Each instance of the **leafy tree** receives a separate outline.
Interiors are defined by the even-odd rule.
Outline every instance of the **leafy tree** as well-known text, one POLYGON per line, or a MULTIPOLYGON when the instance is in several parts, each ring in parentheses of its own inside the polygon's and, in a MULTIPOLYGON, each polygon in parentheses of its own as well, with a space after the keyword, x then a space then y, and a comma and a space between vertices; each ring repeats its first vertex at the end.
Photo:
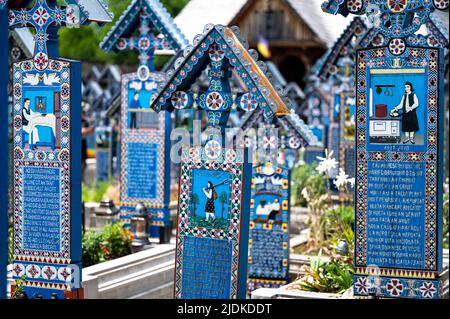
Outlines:
POLYGON ((224 207, 228 200, 228 199, 227 195, 225 191, 222 191, 219 196, 219 201, 222 205, 221 218, 223 218, 224 207))

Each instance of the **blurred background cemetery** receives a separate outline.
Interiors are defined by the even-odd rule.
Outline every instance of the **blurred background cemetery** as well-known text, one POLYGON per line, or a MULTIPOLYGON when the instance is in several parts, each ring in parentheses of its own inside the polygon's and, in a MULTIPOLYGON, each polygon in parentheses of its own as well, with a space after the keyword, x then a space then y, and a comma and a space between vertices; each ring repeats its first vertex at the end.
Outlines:
MULTIPOLYGON (((342 39, 356 24, 363 34, 371 28, 364 18, 347 18, 325 14, 321 9, 321 0, 161 0, 182 32, 190 42, 209 23, 239 27, 244 38, 248 39, 250 48, 258 50, 260 60, 265 60, 275 83, 283 88, 293 102, 292 109, 308 126, 324 146, 303 148, 294 154, 285 151, 279 161, 291 169, 290 260, 290 290, 330 294, 338 298, 351 287, 353 282, 354 217, 353 194, 356 151, 352 146, 355 126, 355 114, 349 109, 341 108, 339 98, 345 98, 336 87, 337 72, 347 72, 354 67, 350 51, 356 49, 363 37, 354 35, 345 46, 340 47, 342 39), (334 74, 327 63, 335 63, 336 47, 340 50, 340 68, 334 74)), ((175 244, 179 167, 173 163, 171 169, 171 235, 164 245, 158 246, 160 233, 152 227, 147 231, 152 244, 149 250, 158 251, 157 258, 151 260, 142 252, 142 266, 136 266, 129 257, 131 253, 141 251, 143 247, 133 244, 134 234, 120 224, 118 214, 120 203, 120 75, 137 70, 138 52, 106 53, 99 48, 99 44, 129 4, 130 0, 108 0, 109 8, 115 15, 113 23, 100 27, 94 24, 87 27, 60 30, 60 56, 81 60, 83 69, 82 97, 83 103, 83 155, 85 162, 82 193, 83 205, 83 266, 87 285, 99 285, 93 297, 171 297, 175 244), (126 280, 120 277, 118 269, 128 265, 140 274, 126 280), (104 262, 120 259, 112 268, 116 275, 102 275, 104 262), (146 288, 132 292, 138 281, 153 280, 152 292, 146 288), (112 159, 111 165, 99 160, 106 150, 112 159)), ((445 147, 444 244, 448 256, 448 221, 449 217, 448 178, 449 149, 448 144, 449 111, 448 106, 448 48, 445 59, 445 147)), ((34 47, 32 33, 25 28, 10 32, 11 62, 30 57, 34 47)), ((204 120, 198 112, 184 111, 172 113, 173 127, 185 127, 191 130, 193 119, 204 120)), ((155 57, 156 70, 167 71, 177 58, 170 52, 155 57)), ((435 12, 432 19, 448 38, 448 13, 435 12)), ((243 116, 236 114, 230 117, 229 126, 240 126, 243 116)), ((239 93, 241 83, 237 78, 234 84, 239 93)), ((203 87, 207 85, 205 79, 194 84, 203 87)))

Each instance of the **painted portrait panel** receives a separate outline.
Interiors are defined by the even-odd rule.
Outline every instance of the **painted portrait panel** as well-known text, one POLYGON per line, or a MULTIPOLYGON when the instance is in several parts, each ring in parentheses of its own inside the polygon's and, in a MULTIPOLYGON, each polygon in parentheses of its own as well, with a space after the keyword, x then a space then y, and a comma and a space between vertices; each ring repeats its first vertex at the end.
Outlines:
POLYGON ((137 80, 131 81, 128 85, 128 122, 127 127, 130 129, 159 129, 159 115, 150 108, 151 100, 152 96, 156 93, 158 83, 155 79, 151 79, 144 82, 137 80))
POLYGON ((369 103, 369 124, 370 144, 383 144, 406 145, 410 146, 419 145, 423 146, 426 139, 426 118, 425 113, 426 107, 427 85, 424 73, 408 73, 408 69, 396 74, 381 72, 384 70, 376 70, 379 71, 372 75, 369 103))
POLYGON ((24 79, 22 100, 21 101, 22 131, 22 146, 24 149, 50 151, 60 148, 61 140, 61 136, 60 132, 61 126, 61 111, 60 107, 61 91, 60 79, 58 73, 38 74, 28 73, 24 79))
POLYGON ((203 227, 223 229, 227 229, 229 225, 229 220, 230 184, 230 173, 226 171, 213 171, 201 169, 194 169, 192 177, 191 217, 194 222, 198 224, 198 226, 203 227))

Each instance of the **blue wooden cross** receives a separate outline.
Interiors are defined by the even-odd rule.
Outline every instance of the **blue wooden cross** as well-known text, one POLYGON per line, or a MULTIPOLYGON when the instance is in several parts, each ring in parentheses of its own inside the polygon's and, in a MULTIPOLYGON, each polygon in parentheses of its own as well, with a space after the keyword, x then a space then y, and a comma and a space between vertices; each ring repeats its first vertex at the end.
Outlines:
MULTIPOLYGON (((6 272, 8 245, 7 237, 8 233, 8 174, 4 174, 0 183, 0 299, 6 298, 6 272)), ((8 61, 8 33, 3 31, 7 29, 7 15, 6 10, 1 9, 4 3, 0 0, 0 31, 0 43, 3 43, 0 47, 0 105, 7 106, 8 61)), ((8 108, 3 106, 0 110, 0 148, 5 154, 8 149, 8 108)), ((7 156, 0 156, 0 171, 7 172, 8 168, 8 160, 7 156)))
POLYGON ((175 24, 167 11, 161 3, 157 0, 133 0, 129 6, 106 36, 100 45, 101 49, 107 52, 112 51, 137 50, 139 54, 140 65, 137 73, 140 80, 145 82, 149 77, 151 72, 155 72, 154 59, 154 54, 160 52, 177 51, 187 46, 188 42, 175 24), (156 36, 156 30, 162 36, 156 36), (135 37, 136 28, 138 33, 135 37))
MULTIPOLYGON (((56 0, 35 0, 34 6, 31 9, 9 10, 9 28, 15 28, 30 27, 34 28, 36 32, 35 37, 34 64, 37 70, 43 71, 47 68, 49 61, 49 57, 58 57, 57 32, 60 27, 78 27, 89 22, 94 20, 100 23, 108 22, 112 19, 112 15, 106 10, 106 6, 98 0, 87 3, 81 0, 64 0, 69 5, 65 7, 56 5, 56 0), (91 13, 97 14, 98 17, 90 17, 91 13)), ((0 5, 5 6, 8 0, 0 0, 0 5)))
POLYGON ((140 19, 139 36, 137 37, 123 38, 125 37, 120 38, 116 44, 117 49, 121 51, 127 49, 131 50, 135 49, 139 51, 140 70, 138 73, 147 71, 145 69, 151 72, 155 71, 154 63, 154 59, 155 47, 157 40, 152 30, 150 25, 149 16, 144 7, 140 13, 140 19))
POLYGON ((82 20, 86 21, 86 17, 81 18, 77 11, 84 16, 83 10, 79 10, 78 4, 73 4, 67 7, 56 6, 56 1, 52 0, 41 0, 36 0, 34 6, 30 9, 10 10, 9 17, 9 24, 10 28, 25 27, 31 27, 36 30, 35 39, 34 62, 35 68, 41 71, 46 69, 48 65, 50 56, 57 57, 57 41, 54 41, 54 45, 48 47, 47 42, 52 40, 52 37, 56 35, 57 30, 61 27, 66 26, 76 26, 80 24, 82 20))
POLYGON ((448 10, 450 1, 442 0, 349 0, 327 0, 322 5, 322 11, 333 14, 340 14, 347 16, 349 13, 359 15, 366 15, 370 21, 374 23, 378 31, 387 39, 390 52, 395 55, 401 55, 405 50, 408 44, 408 37, 413 36, 428 19, 431 13, 436 10, 448 10))

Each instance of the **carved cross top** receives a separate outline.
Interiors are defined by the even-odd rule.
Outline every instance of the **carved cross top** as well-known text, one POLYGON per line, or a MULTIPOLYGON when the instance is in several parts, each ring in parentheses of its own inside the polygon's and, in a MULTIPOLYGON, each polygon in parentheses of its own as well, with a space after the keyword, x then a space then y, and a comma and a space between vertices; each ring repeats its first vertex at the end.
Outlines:
POLYGON ((47 0, 36 0, 34 5, 31 9, 9 10, 9 28, 33 27, 36 31, 35 38, 34 61, 34 65, 37 70, 41 71, 47 68, 49 61, 49 56, 47 48, 47 42, 49 38, 48 28, 71 27, 77 27, 85 17, 82 17, 83 13, 80 9, 77 4, 72 4, 66 7, 56 6, 50 6, 47 2, 47 0))
POLYGON ((138 37, 122 38, 118 39, 116 46, 118 50, 122 51, 128 49, 132 50, 135 49, 139 51, 140 69, 138 73, 153 71, 155 70, 153 60, 155 49, 157 45, 157 40, 155 36, 150 27, 149 15, 143 9, 140 14, 140 20, 139 35, 138 37))

